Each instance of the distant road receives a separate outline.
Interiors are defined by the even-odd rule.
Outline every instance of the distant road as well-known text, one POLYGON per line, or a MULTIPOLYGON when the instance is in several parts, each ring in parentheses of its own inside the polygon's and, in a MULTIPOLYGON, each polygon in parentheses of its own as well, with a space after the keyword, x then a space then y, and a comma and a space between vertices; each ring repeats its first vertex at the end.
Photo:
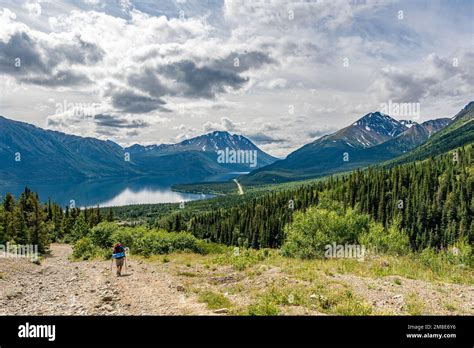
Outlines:
POLYGON ((240 196, 241 195, 245 194, 244 193, 243 189, 240 183, 235 179, 232 180, 237 184, 240 196))

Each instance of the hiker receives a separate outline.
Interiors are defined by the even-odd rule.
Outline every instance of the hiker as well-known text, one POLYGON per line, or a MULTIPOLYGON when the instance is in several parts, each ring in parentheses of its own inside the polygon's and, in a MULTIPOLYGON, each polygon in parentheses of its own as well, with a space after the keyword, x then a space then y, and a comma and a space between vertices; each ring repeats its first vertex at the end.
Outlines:
POLYGON ((117 271, 117 276, 121 276, 122 267, 123 267, 126 257, 125 249, 122 245, 121 243, 117 243, 114 247, 113 252, 113 257, 116 261, 117 271))

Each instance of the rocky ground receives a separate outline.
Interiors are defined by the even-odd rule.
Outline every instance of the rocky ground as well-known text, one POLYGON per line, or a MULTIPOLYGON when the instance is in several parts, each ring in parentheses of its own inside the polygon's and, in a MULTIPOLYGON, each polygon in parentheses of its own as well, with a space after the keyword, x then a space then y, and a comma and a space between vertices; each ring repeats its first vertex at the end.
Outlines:
MULTIPOLYGON (((111 267, 111 261, 85 261, 75 262, 70 260, 71 246, 52 244, 51 254, 38 265, 24 259, 0 258, 0 315, 219 315, 239 313, 253 303, 271 288, 281 289, 285 288, 305 290, 315 284, 294 276, 275 265, 258 264, 245 270, 240 271, 229 265, 217 265, 212 263, 208 257, 191 254, 173 255, 150 259, 130 258, 123 277, 117 277, 111 267), (199 296, 204 292, 210 292, 226 297, 233 308, 210 308, 199 296)), ((466 284, 456 284, 441 282, 431 282, 395 276, 387 276, 375 278, 346 273, 327 274, 320 272, 317 280, 330 291, 341 288, 349 290, 373 308, 371 314, 393 314, 397 315, 416 314, 464 315, 474 315, 474 287, 466 284)), ((281 308, 280 314, 305 315, 316 315, 329 314, 312 305, 300 306, 289 303, 281 308)), ((304 295, 311 300, 321 295, 313 292, 304 295)))
POLYGON ((177 279, 165 273, 155 271, 151 265, 141 261, 131 262, 121 278, 111 271, 111 261, 96 261, 72 262, 68 259, 72 252, 71 247, 67 245, 51 245, 51 255, 37 265, 23 259, 0 259, 0 315, 168 315, 189 315, 212 314, 206 307, 190 295, 184 293, 177 279))

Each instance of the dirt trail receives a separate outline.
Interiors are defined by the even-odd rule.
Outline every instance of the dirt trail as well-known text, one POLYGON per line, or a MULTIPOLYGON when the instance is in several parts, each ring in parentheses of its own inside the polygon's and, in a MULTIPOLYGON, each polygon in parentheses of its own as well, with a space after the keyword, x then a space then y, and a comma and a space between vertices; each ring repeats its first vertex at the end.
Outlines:
POLYGON ((236 184, 238 187, 239 196, 240 195, 244 195, 244 191, 241 184, 235 179, 232 180, 236 183, 236 184))
POLYGON ((51 248, 51 255, 44 259, 40 265, 32 264, 29 260, 4 258, 0 260, 0 315, 161 315, 204 315, 213 314, 204 304, 200 303, 191 295, 185 294, 179 280, 169 274, 157 271, 153 264, 128 260, 127 270, 122 278, 111 272, 111 261, 95 261, 73 262, 69 260, 72 250, 69 245, 53 244, 51 248))

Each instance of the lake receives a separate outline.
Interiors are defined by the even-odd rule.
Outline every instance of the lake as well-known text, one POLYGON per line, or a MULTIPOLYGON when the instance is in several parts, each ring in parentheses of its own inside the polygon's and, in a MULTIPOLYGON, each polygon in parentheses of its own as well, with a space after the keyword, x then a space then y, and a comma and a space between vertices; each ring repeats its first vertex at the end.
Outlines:
MULTIPOLYGON (((191 178, 177 177, 143 178, 127 178, 87 181, 78 183, 58 182, 54 184, 39 184, 32 181, 6 187, 0 186, 0 197, 3 198, 6 193, 11 192, 17 199, 27 185, 33 191, 38 193, 41 201, 46 202, 48 198, 64 207, 74 201, 75 207, 88 207, 100 205, 101 207, 120 206, 134 204, 175 203, 183 201, 189 201, 212 198, 213 195, 196 194, 176 192, 171 189, 172 185, 197 182, 191 178)), ((221 181, 228 180, 241 174, 239 173, 231 173, 203 179, 198 181, 221 181)))

